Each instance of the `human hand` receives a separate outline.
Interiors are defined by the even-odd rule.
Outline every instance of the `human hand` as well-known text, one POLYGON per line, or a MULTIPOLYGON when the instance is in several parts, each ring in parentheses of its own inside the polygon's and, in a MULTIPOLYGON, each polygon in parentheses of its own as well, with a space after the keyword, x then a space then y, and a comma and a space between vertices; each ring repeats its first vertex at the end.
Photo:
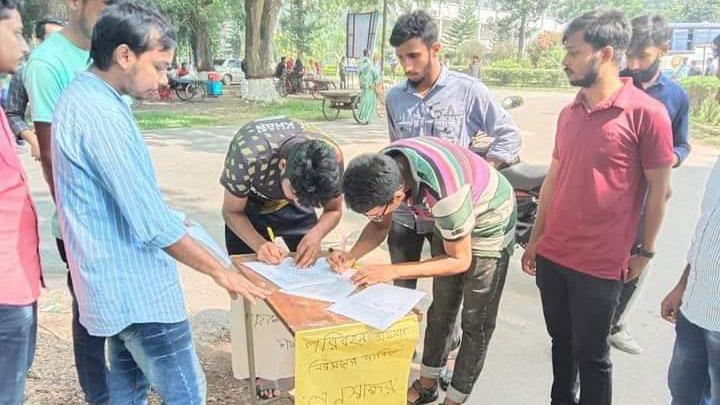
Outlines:
POLYGON ((398 275, 395 267, 391 265, 369 265, 358 269, 352 277, 352 280, 355 285, 362 286, 360 285, 370 286, 375 284, 386 283, 392 281, 398 277, 398 275))
POLYGON ((276 265, 280 263, 287 256, 289 252, 283 249, 278 246, 273 242, 267 241, 261 245, 257 252, 257 259, 262 262, 269 264, 276 265))

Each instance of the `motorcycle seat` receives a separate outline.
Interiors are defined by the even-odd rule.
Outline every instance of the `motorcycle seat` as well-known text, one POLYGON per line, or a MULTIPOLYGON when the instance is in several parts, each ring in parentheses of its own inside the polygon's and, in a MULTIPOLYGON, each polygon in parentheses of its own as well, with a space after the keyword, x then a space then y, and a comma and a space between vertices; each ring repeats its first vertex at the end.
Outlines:
POLYGON ((513 189, 518 189, 528 191, 538 188, 542 183, 548 172, 548 166, 542 165, 532 165, 522 162, 508 167, 500 171, 512 185, 513 189))

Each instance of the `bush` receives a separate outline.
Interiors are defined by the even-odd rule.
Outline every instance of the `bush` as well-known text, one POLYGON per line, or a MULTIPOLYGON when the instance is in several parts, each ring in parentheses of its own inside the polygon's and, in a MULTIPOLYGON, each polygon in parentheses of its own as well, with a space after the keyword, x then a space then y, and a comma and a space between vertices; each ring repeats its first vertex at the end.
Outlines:
POLYGON ((569 85, 565 73, 560 69, 539 69, 519 67, 507 68, 502 68, 491 66, 481 70, 481 76, 484 82, 489 85, 514 86, 543 87, 568 87, 569 85))
POLYGON ((720 87, 720 78, 709 76, 696 76, 683 79, 680 83, 687 90, 690 101, 690 110, 692 111, 699 110, 707 100, 714 100, 718 90, 720 87))
POLYGON ((715 98, 720 88, 720 79, 713 77, 707 77, 697 76, 683 79, 680 83, 687 90, 690 104, 690 113, 693 118, 701 123, 717 126, 720 126, 720 105, 715 98))

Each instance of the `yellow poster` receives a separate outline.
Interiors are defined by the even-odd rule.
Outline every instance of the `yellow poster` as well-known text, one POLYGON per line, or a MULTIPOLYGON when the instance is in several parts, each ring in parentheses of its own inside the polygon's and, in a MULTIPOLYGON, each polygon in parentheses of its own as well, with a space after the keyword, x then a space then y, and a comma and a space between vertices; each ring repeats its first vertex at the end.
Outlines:
POLYGON ((403 405, 407 403, 406 399, 411 359, 418 337, 419 331, 418 318, 410 314, 385 331, 380 331, 359 323, 340 326, 302 331, 296 333, 296 354, 295 371, 296 381, 295 404, 300 405, 352 405, 361 404, 384 405, 403 405))

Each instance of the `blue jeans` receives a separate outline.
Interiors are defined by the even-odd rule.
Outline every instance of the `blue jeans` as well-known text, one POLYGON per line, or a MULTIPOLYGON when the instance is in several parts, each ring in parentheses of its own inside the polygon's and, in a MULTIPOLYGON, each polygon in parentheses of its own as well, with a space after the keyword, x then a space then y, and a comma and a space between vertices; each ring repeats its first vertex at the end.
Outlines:
POLYGON ((23 404, 26 375, 32 364, 35 352, 37 328, 37 304, 22 306, 0 305, 0 405, 18 405, 23 404))
MULTIPOLYGON (((109 405, 108 371, 105 359, 105 337, 92 336, 80 322, 79 309, 70 273, 68 271, 67 283, 72 299, 72 322, 73 350, 78 379, 87 403, 91 405, 109 405)), ((57 248, 62 261, 67 265, 67 258, 64 244, 62 240, 56 239, 57 248)))
POLYGON ((205 403, 206 389, 205 378, 193 345, 189 321, 176 323, 152 323, 132 324, 117 335, 108 338, 110 358, 110 391, 111 403, 125 405, 146 404, 149 386, 162 397, 164 404, 171 405, 178 404, 189 405, 205 403))
POLYGON ((668 380, 672 398, 672 405, 720 405, 720 332, 706 330, 692 323, 680 313, 676 325, 676 337, 673 355, 670 364, 668 380))

